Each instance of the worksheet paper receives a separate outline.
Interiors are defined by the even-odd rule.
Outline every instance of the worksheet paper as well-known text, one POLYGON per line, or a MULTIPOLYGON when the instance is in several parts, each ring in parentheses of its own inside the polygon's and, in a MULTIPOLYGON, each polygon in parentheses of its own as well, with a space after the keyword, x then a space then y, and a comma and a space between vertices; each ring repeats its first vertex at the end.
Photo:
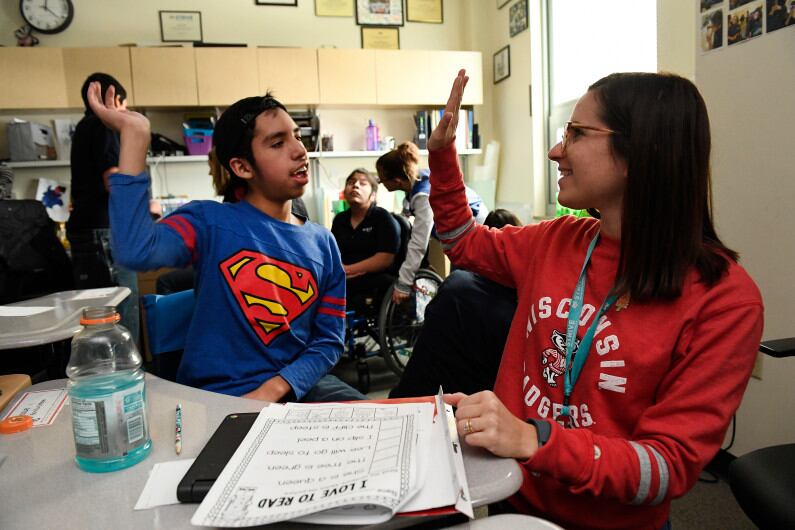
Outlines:
POLYGON ((427 450, 433 421, 434 404, 428 403, 412 404, 374 404, 271 406, 264 408, 247 435, 191 519, 192 524, 203 526, 244 527, 296 519, 337 524, 372 524, 389 520, 421 487, 418 475, 418 452, 427 450), (305 517, 322 511, 328 511, 310 520, 305 517))

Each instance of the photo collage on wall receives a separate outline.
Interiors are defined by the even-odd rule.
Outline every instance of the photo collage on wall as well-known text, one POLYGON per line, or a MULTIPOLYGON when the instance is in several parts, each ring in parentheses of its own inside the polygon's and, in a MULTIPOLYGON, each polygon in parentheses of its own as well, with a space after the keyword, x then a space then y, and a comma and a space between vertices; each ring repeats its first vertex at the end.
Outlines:
POLYGON ((700 5, 699 19, 700 37, 700 46, 704 53, 730 46, 779 30, 788 26, 795 26, 795 0, 698 0, 700 5))

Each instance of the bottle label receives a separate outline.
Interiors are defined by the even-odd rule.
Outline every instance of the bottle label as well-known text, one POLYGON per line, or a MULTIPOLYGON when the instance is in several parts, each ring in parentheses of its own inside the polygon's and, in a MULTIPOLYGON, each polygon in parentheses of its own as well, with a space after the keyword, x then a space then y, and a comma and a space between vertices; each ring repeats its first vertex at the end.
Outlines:
POLYGON ((131 450, 145 442, 148 438, 144 396, 144 380, 119 392, 90 399, 71 397, 74 435, 77 456, 87 458, 97 458, 111 456, 124 456, 131 450))

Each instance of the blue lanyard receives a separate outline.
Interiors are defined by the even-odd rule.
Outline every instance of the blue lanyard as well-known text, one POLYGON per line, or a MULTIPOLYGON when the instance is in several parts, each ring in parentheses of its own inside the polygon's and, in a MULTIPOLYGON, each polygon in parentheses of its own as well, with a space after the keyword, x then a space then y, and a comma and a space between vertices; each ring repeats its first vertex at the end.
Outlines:
POLYGON ((613 305, 617 297, 613 294, 609 294, 605 299, 575 351, 576 337, 582 308, 586 282, 586 271, 593 251, 600 237, 598 232, 590 244, 571 300, 566 329, 566 359, 564 383, 564 398, 562 410, 558 418, 568 417, 571 426, 571 417, 569 411, 569 399, 587 358, 596 329, 603 314, 613 305))

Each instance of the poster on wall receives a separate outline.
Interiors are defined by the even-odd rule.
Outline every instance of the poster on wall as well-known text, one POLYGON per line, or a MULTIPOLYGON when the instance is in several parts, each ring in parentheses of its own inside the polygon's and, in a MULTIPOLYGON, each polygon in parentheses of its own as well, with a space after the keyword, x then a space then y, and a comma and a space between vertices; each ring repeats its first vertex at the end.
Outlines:
POLYGON ((723 23, 724 11, 721 7, 712 11, 706 13, 701 16, 700 35, 701 48, 703 52, 707 52, 713 50, 723 47, 724 29, 723 23))
POLYGON ((377 25, 400 26, 404 26, 403 5, 403 0, 356 0, 356 23, 359 25, 377 25))
POLYGON ((764 13, 763 0, 729 0, 729 6, 730 10, 728 15, 727 30, 727 45, 731 46, 762 35, 763 31, 764 17, 764 13))
POLYGON ((787 26, 795 26, 795 0, 766 0, 766 32, 769 33, 780 29, 787 26))
POLYGON ((69 217, 70 192, 67 184, 48 179, 39 178, 37 187, 36 198, 43 203, 49 217, 56 222, 66 222, 69 217))

